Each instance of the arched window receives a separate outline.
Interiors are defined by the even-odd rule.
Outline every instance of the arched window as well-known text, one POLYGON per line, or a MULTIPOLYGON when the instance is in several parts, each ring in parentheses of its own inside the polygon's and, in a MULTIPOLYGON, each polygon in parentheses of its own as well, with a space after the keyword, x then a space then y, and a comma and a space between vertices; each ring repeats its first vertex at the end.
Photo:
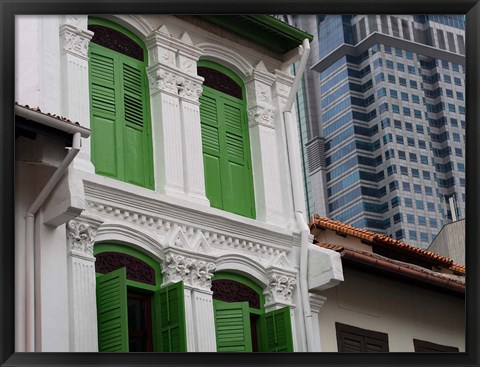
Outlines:
POLYGON ((212 283, 217 348, 217 352, 293 352, 293 344, 290 315, 290 309, 287 307, 265 313, 264 305, 265 301, 261 287, 252 281, 239 275, 225 272, 217 272, 214 277, 212 283))
POLYGON ((90 18, 88 28, 95 33, 89 45, 89 77, 90 93, 91 139, 92 145, 91 149, 92 161, 95 167, 96 173, 148 188, 154 189, 152 153, 152 144, 148 87, 145 70, 146 64, 146 51, 140 39, 127 30, 111 22, 102 19, 90 18))
POLYGON ((203 84, 203 93, 200 99, 200 110, 202 134, 202 142, 205 176, 206 195, 213 207, 255 219, 255 209, 252 171, 248 125, 246 113, 246 103, 245 90, 242 80, 230 70, 216 63, 209 61, 200 61, 198 65, 198 74, 206 79, 203 84))
POLYGON ((176 283, 164 288, 160 287, 162 280, 160 265, 151 258, 143 253, 130 247, 116 244, 102 243, 94 245, 97 286, 96 290, 99 352, 186 352, 186 334, 183 283, 176 283))

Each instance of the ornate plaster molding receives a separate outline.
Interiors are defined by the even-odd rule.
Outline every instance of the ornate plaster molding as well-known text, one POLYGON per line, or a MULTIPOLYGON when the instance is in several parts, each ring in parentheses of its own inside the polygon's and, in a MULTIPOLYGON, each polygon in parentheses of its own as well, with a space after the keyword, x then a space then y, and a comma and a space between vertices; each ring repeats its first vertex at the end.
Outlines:
POLYGON ((293 86, 294 77, 279 70, 275 70, 276 81, 273 85, 273 97, 276 98, 287 99, 289 95, 292 84, 293 86))
POLYGON ((249 127, 253 127, 257 125, 260 125, 272 128, 274 127, 274 118, 276 110, 273 106, 258 106, 251 108, 247 111, 249 123, 249 127))
POLYGON ((187 286, 204 290, 209 291, 211 287, 211 279, 216 268, 214 261, 211 261, 200 258, 196 258, 190 254, 186 254, 172 249, 166 249, 165 259, 162 265, 162 272, 164 276, 164 284, 170 284, 182 281, 187 286))
POLYGON ((268 277, 268 285, 264 293, 265 297, 266 305, 279 304, 290 306, 294 305, 293 298, 293 294, 295 289, 296 281, 295 277, 284 274, 278 273, 271 273, 268 277))
POLYGON ((193 102, 197 102, 203 91, 202 87, 203 79, 202 77, 190 75, 176 68, 158 63, 147 68, 147 73, 150 83, 150 91, 152 95, 159 92, 165 92, 193 102))
MULTIPOLYGON (((155 214, 148 214, 144 212, 131 210, 132 206, 120 206, 113 203, 107 204, 88 199, 89 211, 98 215, 120 220, 130 226, 134 224, 153 231, 161 238, 163 237, 167 238, 172 231, 176 226, 181 226, 183 234, 189 242, 189 248, 201 253, 203 251, 194 246, 206 246, 205 241, 212 249, 223 249, 265 258, 269 262, 275 257, 289 249, 292 238, 288 237, 284 246, 271 245, 271 236, 269 241, 263 241, 259 239, 255 239, 256 235, 252 230, 242 225, 242 236, 229 235, 219 230, 203 229, 200 223, 196 224, 187 218, 189 212, 180 210, 177 208, 173 209, 179 217, 179 221, 172 219, 166 219, 155 214), (181 218, 188 220, 190 224, 182 224, 181 218), (201 231, 201 236, 197 233, 201 231)), ((208 214, 200 215, 197 212, 196 217, 199 218, 204 225, 210 227, 208 214)), ((143 205, 137 200, 137 208, 143 205)), ((166 239, 164 246, 171 245, 166 239)), ((156 214, 163 211, 155 209, 156 214)), ((146 205, 151 206, 151 200, 146 205)), ((166 216, 171 216, 167 212, 166 216)), ((240 226, 237 223, 235 227, 240 226)))
POLYGON ((183 80, 183 82, 179 87, 179 96, 185 99, 190 100, 195 102, 199 102, 198 101, 203 91, 202 84, 198 82, 190 80, 186 79, 188 80, 183 80))
POLYGON ((98 227, 96 228, 92 225, 87 223, 75 220, 72 220, 67 223, 67 229, 68 249, 71 254, 73 254, 90 259, 94 259, 93 254, 93 247, 94 245, 96 232, 98 227))
POLYGON ((94 34, 94 33, 88 30, 82 29, 72 24, 65 24, 60 27, 60 32, 61 46, 63 51, 73 55, 78 56, 87 60, 88 58, 88 45, 94 34))
POLYGON ((170 93, 175 95, 179 95, 179 90, 184 82, 183 78, 171 71, 160 68, 154 68, 150 69, 147 69, 147 71, 150 83, 150 89, 151 93, 155 93, 161 91, 170 93))

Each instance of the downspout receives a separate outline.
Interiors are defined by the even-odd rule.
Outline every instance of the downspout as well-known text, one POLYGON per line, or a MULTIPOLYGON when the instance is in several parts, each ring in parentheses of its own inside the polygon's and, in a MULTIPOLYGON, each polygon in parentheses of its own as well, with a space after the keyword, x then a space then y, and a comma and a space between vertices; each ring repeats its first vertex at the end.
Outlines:
POLYGON ((25 352, 32 352, 36 350, 35 345, 35 337, 36 333, 35 326, 35 308, 37 304, 35 297, 35 291, 34 282, 36 277, 38 280, 40 275, 38 267, 35 267, 35 216, 38 210, 43 204, 80 150, 81 148, 81 132, 75 132, 73 136, 71 148, 62 162, 48 181, 40 193, 26 212, 26 226, 25 257, 25 318, 25 329, 26 331, 25 340, 20 341, 25 347, 25 352))
POLYGON ((300 85, 302 76, 305 69, 310 50, 310 44, 308 38, 302 42, 303 51, 291 90, 286 102, 283 114, 285 125, 287 141, 287 147, 290 170, 290 174, 292 185, 294 206, 296 221, 301 233, 301 241, 299 285, 303 309, 303 318, 306 334, 307 351, 314 351, 313 321, 312 317, 309 297, 307 277, 308 273, 307 269, 308 261, 308 239, 310 232, 305 218, 306 212, 302 182, 302 177, 300 165, 300 150, 292 114, 293 103, 300 85))

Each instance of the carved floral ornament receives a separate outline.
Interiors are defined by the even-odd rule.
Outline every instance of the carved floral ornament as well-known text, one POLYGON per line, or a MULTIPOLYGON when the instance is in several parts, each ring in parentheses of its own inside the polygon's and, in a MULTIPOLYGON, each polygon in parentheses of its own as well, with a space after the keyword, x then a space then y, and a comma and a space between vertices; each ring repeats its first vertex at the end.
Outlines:
POLYGON ((296 282, 295 277, 281 274, 271 274, 268 278, 268 286, 265 292, 265 296, 266 304, 279 303, 288 305, 293 304, 293 294, 295 287, 296 282))
POLYGON ((91 225, 71 220, 67 225, 67 237, 69 240, 69 250, 90 256, 93 256, 94 239, 97 231, 93 229, 91 225))
POLYGON ((171 71, 169 71, 164 69, 156 68, 149 71, 149 76, 151 91, 156 92, 161 91, 170 93, 185 98, 197 101, 202 93, 203 90, 200 82, 193 81, 186 78, 171 71))
POLYGON ((83 30, 75 26, 69 25, 64 25, 61 29, 61 34, 63 37, 62 41, 63 45, 63 50, 70 53, 86 58, 88 55, 88 46, 90 41, 93 36, 93 32, 87 30, 83 30))
POLYGON ((165 278, 164 282, 168 284, 183 281, 185 285, 196 287, 209 290, 211 287, 211 279, 216 268, 215 263, 199 259, 194 259, 184 255, 174 253, 170 253, 165 256, 165 260, 162 269, 165 278))
POLYGON ((249 126, 253 126, 258 124, 263 125, 270 127, 274 127, 274 122, 275 108, 268 106, 256 106, 256 107, 249 109, 248 112, 249 126))

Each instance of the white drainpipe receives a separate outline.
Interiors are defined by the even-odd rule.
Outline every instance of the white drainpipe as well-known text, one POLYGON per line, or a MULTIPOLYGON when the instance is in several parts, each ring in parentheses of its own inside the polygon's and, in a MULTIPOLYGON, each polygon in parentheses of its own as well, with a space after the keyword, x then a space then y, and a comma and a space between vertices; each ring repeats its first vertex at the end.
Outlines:
POLYGON ((76 131, 73 136, 71 148, 62 162, 51 177, 26 213, 26 234, 25 247, 18 252, 19 257, 18 261, 22 263, 22 256, 25 255, 24 266, 25 275, 22 274, 22 268, 17 269, 18 286, 17 290, 20 298, 18 304, 20 314, 18 315, 16 333, 18 333, 16 340, 16 351, 34 352, 36 350, 35 345, 35 306, 40 307, 36 303, 34 281, 36 277, 38 280, 40 275, 38 267, 35 267, 35 260, 34 256, 35 246, 35 216, 38 210, 43 204, 80 150, 81 148, 81 132, 76 131), (25 318, 22 317, 22 311, 24 311, 25 318), (22 305, 22 299, 24 300, 25 306, 22 305))
POLYGON ((301 232, 300 272, 299 276, 300 280, 299 285, 303 309, 304 320, 306 335, 307 351, 315 351, 313 329, 313 321, 312 317, 309 297, 307 277, 308 255, 308 239, 310 232, 305 218, 306 212, 302 181, 300 150, 296 128, 297 128, 292 117, 292 111, 293 103, 300 85, 310 51, 310 44, 307 38, 303 42, 303 51, 296 74, 283 114, 285 122, 290 173, 292 184, 294 207, 297 224, 301 232))

